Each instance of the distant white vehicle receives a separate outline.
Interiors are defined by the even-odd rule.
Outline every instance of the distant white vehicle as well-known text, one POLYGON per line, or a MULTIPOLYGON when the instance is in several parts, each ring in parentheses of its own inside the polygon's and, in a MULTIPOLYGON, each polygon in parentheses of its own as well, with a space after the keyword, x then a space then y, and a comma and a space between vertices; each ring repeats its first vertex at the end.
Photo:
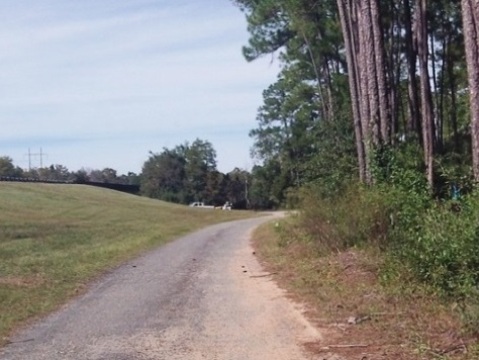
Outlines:
POLYGON ((191 202, 189 206, 192 207, 199 207, 205 205, 201 202, 193 202, 192 204, 191 202))
POLYGON ((217 206, 205 205, 204 202, 194 202, 189 204, 190 207, 194 207, 212 209, 213 209, 231 210, 232 206, 231 202, 227 201, 223 206, 217 206))
POLYGON ((206 205, 202 202, 194 202, 189 205, 191 207, 207 208, 211 208, 211 209, 215 207, 213 206, 206 205))
POLYGON ((223 205, 222 209, 225 210, 231 210, 232 208, 232 204, 228 201, 223 205))

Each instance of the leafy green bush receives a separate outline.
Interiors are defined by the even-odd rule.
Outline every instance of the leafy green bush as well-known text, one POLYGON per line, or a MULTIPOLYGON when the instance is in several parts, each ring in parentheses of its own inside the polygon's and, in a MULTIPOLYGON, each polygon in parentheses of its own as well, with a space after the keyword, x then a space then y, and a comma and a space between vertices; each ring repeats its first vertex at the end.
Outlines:
POLYGON ((432 207, 417 215, 421 216, 420 225, 414 232, 403 232, 408 235, 402 245, 396 249, 397 255, 406 261, 420 280, 428 282, 448 294, 457 297, 465 296, 479 283, 479 225, 478 221, 479 207, 477 203, 477 196, 471 195, 461 203, 453 202, 434 203, 432 207))
POLYGON ((458 298, 462 298, 475 289, 479 281, 479 196, 475 194, 463 196, 461 201, 440 201, 432 198, 424 181, 414 170, 397 171, 392 168, 390 182, 379 183, 371 187, 366 187, 356 184, 350 184, 336 196, 326 197, 314 187, 303 188, 297 197, 300 204, 299 225, 309 238, 313 239, 323 251, 340 251, 350 247, 371 246, 387 252, 415 275, 418 280, 426 282, 446 294, 458 298))

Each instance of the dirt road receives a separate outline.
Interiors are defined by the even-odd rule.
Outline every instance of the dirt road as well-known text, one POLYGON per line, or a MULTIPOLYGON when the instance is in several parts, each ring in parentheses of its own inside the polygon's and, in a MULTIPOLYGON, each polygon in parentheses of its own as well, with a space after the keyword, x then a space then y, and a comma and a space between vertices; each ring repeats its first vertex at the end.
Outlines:
POLYGON ((300 346, 304 342, 318 339, 320 335, 303 317, 296 305, 290 302, 261 269, 249 244, 251 230, 269 218, 261 218, 216 225, 177 240, 122 266, 91 286, 87 293, 55 313, 12 338, 12 343, 0 351, 0 360, 50 359, 115 360, 198 359, 251 360, 260 359, 291 360, 310 359, 300 346))

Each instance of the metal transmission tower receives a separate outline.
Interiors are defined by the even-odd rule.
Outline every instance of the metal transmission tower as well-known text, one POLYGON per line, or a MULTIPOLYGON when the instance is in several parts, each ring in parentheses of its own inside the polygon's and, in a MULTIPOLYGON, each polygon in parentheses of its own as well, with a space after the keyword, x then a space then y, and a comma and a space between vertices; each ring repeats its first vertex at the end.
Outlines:
POLYGON ((40 159, 40 168, 43 168, 43 157, 47 155, 48 154, 43 153, 43 151, 41 147, 39 153, 32 153, 30 147, 28 150, 28 155, 29 171, 31 171, 32 167, 32 157, 39 157, 40 159))

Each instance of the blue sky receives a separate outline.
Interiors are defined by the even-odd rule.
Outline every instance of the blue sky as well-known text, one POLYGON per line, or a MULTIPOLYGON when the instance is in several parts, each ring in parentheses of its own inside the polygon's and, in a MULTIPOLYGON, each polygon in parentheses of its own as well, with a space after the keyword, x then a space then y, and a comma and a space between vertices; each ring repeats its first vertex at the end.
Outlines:
MULTIPOLYGON (((248 64, 241 55, 241 47, 247 43, 246 21, 243 14, 228 0, 0 0, 0 156, 10 156, 19 167, 28 168, 28 148, 34 153, 44 152, 43 165, 63 164, 73 171, 83 168, 98 169, 112 167, 120 173, 139 172, 150 151, 156 152, 199 138, 210 141, 217 150, 218 169, 226 173, 235 167, 250 168, 254 162, 248 157, 252 141, 248 136, 248 131, 256 126, 256 111, 262 102, 262 90, 275 81, 279 66, 268 57, 248 64)), ((41 159, 32 156, 32 165, 39 167, 41 159)))

